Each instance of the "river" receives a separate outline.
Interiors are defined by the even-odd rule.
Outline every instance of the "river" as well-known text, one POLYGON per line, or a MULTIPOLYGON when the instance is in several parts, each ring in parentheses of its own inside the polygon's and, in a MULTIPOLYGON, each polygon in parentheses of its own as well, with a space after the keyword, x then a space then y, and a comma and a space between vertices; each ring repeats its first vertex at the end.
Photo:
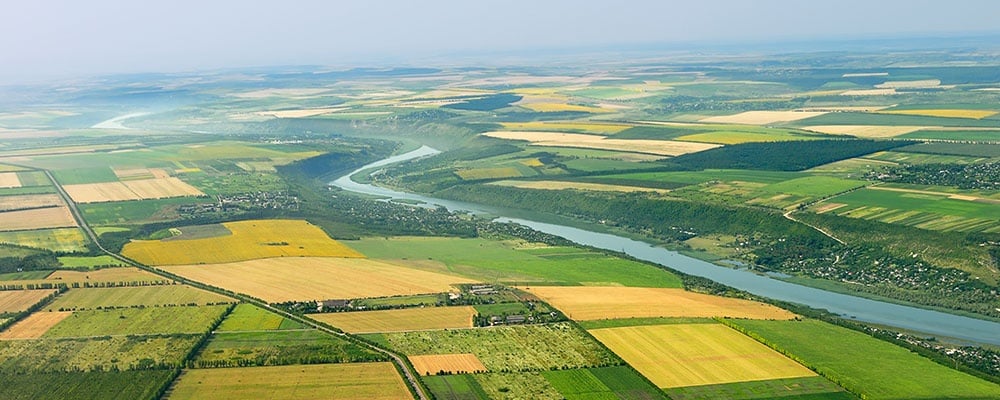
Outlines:
POLYGON ((362 171, 394 163, 437 154, 437 150, 424 146, 416 150, 372 163, 330 183, 345 190, 397 199, 416 201, 442 206, 454 211, 499 215, 498 221, 518 223, 542 232, 559 236, 580 244, 624 253, 636 258, 672 268, 685 273, 702 277, 761 296, 827 310, 852 319, 938 336, 953 338, 981 344, 1000 345, 1000 323, 836 293, 774 279, 747 271, 723 267, 633 239, 566 226, 510 217, 508 215, 524 215, 520 212, 471 203, 439 199, 416 194, 396 191, 351 180, 350 176, 362 171))

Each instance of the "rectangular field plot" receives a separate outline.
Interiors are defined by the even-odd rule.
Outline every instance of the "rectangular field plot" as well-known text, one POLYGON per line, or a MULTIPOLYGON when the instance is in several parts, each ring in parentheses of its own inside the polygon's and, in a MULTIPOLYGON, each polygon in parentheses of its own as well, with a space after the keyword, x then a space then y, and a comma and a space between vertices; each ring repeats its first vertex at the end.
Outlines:
POLYGON ((158 285, 152 286, 72 289, 61 295, 49 307, 54 309, 77 310, 111 307, 153 306, 164 305, 204 305, 208 303, 216 303, 235 302, 231 298, 185 285, 158 285))
POLYGON ((764 339, 773 347, 793 356, 822 375, 827 377, 853 392, 862 394, 871 399, 964 398, 973 399, 1000 398, 1000 386, 941 365, 901 347, 874 338, 866 334, 814 320, 794 321, 741 321, 732 321, 740 328, 764 339))
POLYGON ((0 196, 0 211, 14 210, 32 208, 59 206, 64 204, 59 196, 54 194, 43 194, 39 195, 22 195, 0 196))
POLYGON ((63 252, 82 252, 86 251, 86 243, 83 234, 79 228, 59 228, 57 229, 47 229, 23 231, 4 232, 0 231, 0 242, 17 244, 22 246, 45 249, 63 252))
POLYGON ((254 331, 292 329, 299 329, 304 328, 304 325, 263 309, 254 305, 244 303, 236 306, 233 311, 229 313, 216 330, 220 332, 254 331))
POLYGON ((591 330, 591 334, 619 355, 659 387, 666 388, 795 377, 814 376, 813 372, 763 345, 723 325, 717 324, 674 324, 670 325, 625 327, 591 330))
POLYGON ((205 265, 171 266, 163 269, 190 279, 259 298, 269 302, 300 301, 331 299, 344 299, 447 292, 456 290, 450 285, 475 282, 468 279, 437 273, 424 271, 366 259, 346 258, 287 257, 255 260, 227 264, 205 265))
POLYGON ((458 307, 433 307, 357 312, 310 314, 309 317, 329 324, 350 333, 396 332, 401 331, 440 329, 471 328, 473 316, 478 312, 471 306, 460 306, 458 307))
POLYGON ((8 290, 6 291, 0 291, 0 313, 15 313, 27 310, 28 308, 55 292, 52 290, 8 290))
POLYGON ((229 306, 218 306, 133 308, 107 310, 77 311, 48 330, 43 336, 52 338, 67 337, 83 337, 109 335, 144 335, 182 333, 202 333, 208 330, 214 320, 220 318, 229 306))
POLYGON ((363 255, 332 239, 321 229, 303 220, 249 220, 222 224, 231 234, 223 236, 185 240, 156 240, 132 241, 124 247, 122 254, 143 263, 151 265, 173 265, 225 263, 272 257, 344 257, 357 258, 363 255))
POLYGON ((626 139, 613 139, 595 135, 568 133, 534 131, 498 131, 485 133, 482 135, 501 139, 527 141, 536 146, 569 147, 621 151, 670 156, 674 156, 706 150, 718 147, 721 145, 692 142, 685 142, 668 140, 626 139))
POLYGON ((571 319, 584 321, 589 320, 656 317, 721 317, 763 319, 791 319, 795 317, 793 313, 765 303, 689 292, 682 289, 656 288, 600 287, 555 287, 533 286, 526 289, 565 313, 571 319))
POLYGON ((2 172, 0 175, 0 188, 15 188, 23 186, 20 181, 16 172, 2 172))
POLYGON ((843 400, 858 399, 855 395, 851 394, 825 378, 818 376, 812 377, 792 378, 711 385, 695 386, 667 389, 665 390, 672 399, 682 400, 707 399, 762 399, 781 398, 827 400, 843 400))
POLYGON ((143 370, 141 371, 37 373, 0 375, 0 392, 8 399, 63 399, 86 400, 140 399, 154 399, 158 390, 170 384, 173 376, 173 370, 143 370))
MULTIPOLYGON (((874 220, 917 227, 932 230, 972 232, 1000 232, 1000 208, 994 203, 972 197, 946 193, 936 193, 924 191, 887 188, 872 188, 857 191, 830 199, 828 202, 845 205, 828 211, 841 216, 874 220)), ((826 202, 813 206, 819 212, 826 202)))
POLYGON ((200 339, 200 335, 170 335, 164 336, 129 337, 124 336, 62 339, 54 339, 12 340, 0 341, 0 370, 31 372, 71 371, 75 370, 90 371, 98 367, 108 369, 116 367, 121 370, 146 369, 158 364, 179 366, 186 355, 200 339))
POLYGON ((465 374, 460 374, 456 375, 426 375, 419 377, 436 399, 445 400, 486 400, 490 398, 473 375, 465 374))
POLYGON ((463 353, 461 354, 421 355, 416 355, 408 357, 417 373, 421 375, 426 375, 437 374, 441 372, 454 373, 470 373, 485 372, 486 368, 473 353, 463 353))
POLYGON ((68 207, 63 206, 61 207, 50 207, 25 210, 0 212, 0 231, 13 231, 43 229, 74 227, 78 225, 68 207))
POLYGON ((584 399, 588 400, 605 399, 611 400, 620 399, 665 399, 664 394, 628 367, 619 366, 599 368, 549 371, 544 371, 540 374, 548 381, 568 400, 584 399))
POLYGON ((82 287, 88 282, 92 284, 103 282, 117 283, 122 282, 153 283, 168 282, 166 278, 139 269, 135 267, 116 267, 114 268, 103 268, 98 270, 90 271, 57 270, 45 278, 44 282, 80 283, 82 287))
POLYGON ((175 177, 162 178, 131 180, 120 182, 110 182, 64 185, 66 191, 76 203, 88 203, 152 199, 193 196, 204 196, 203 192, 175 177))
POLYGON ((242 332, 216 332, 196 359, 195 366, 199 368, 301 364, 334 363, 368 361, 382 361, 387 359, 384 355, 377 353, 341 338, 312 329, 300 329, 298 330, 242 332))
POLYGON ((32 314, 16 323, 0 333, 0 340, 17 339, 32 339, 40 337, 52 327, 71 315, 73 312, 50 312, 40 311, 32 314))
POLYGON ((440 331, 424 331, 380 334, 381 338, 392 348, 406 355, 431 355, 465 353, 473 353, 489 371, 503 371, 546 370, 551 368, 597 366, 618 364, 620 360, 597 343, 583 332, 566 322, 547 325, 503 326, 499 327, 440 331))
POLYGON ((328 364, 242 368, 196 369, 184 371, 167 397, 171 400, 202 399, 224 400, 249 399, 294 400, 302 399, 385 400, 412 399, 412 396, 392 363, 382 363, 328 364))

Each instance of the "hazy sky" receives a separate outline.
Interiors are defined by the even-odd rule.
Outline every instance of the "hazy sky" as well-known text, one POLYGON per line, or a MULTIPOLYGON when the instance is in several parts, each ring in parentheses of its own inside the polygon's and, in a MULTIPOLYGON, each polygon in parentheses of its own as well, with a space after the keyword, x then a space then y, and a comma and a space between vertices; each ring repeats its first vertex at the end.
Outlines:
POLYGON ((1000 32, 1000 1, 850 0, 826 1, 798 0, 584 1, 501 1, 463 0, 363 1, 147 0, 14 0, 5 2, 0 15, 0 83, 35 81, 51 77, 139 71, 164 72, 208 68, 300 64, 328 64, 371 63, 389 59, 397 63, 414 62, 456 52, 502 50, 636 43, 681 43, 846 38, 1000 32))

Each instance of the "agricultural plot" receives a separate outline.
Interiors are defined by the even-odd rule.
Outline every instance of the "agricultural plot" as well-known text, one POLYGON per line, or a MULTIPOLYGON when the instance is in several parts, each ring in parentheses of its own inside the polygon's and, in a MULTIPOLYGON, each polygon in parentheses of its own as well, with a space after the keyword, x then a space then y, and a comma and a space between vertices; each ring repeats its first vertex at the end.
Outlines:
POLYGON ((716 317, 763 319, 793 319, 795 314, 768 304, 747 300, 708 295, 686 291, 682 289, 630 287, 600 287, 532 286, 524 289, 541 298, 566 314, 569 318, 580 321, 606 319, 661 317, 709 318, 716 317))
POLYGON ((396 237, 387 239, 379 238, 370 238, 352 242, 353 247, 374 258, 393 259, 399 263, 434 272, 459 275, 489 281, 497 280, 510 283, 541 282, 549 284, 580 285, 614 285, 660 287, 683 287, 678 277, 662 269, 646 264, 571 247, 553 247, 529 243, 494 241, 479 238, 471 239, 428 237, 396 237))
POLYGON ((533 371, 516 373, 490 373, 471 375, 488 399, 515 399, 560 400, 564 398, 539 372, 533 371))
POLYGON ((506 180, 489 183, 493 185, 532 189, 547 190, 562 190, 569 189, 591 191, 599 191, 622 192, 630 193, 633 192, 652 192, 664 194, 669 192, 669 190, 631 186, 614 185, 582 182, 556 181, 544 180, 546 181, 521 181, 506 180))
POLYGON ((105 268, 110 266, 113 267, 124 267, 123 263, 117 259, 108 255, 103 255, 99 256, 61 256, 57 258, 63 267, 74 268, 89 268, 100 267, 105 268))
POLYGON ((954 141, 975 141, 1000 142, 1000 130, 960 130, 924 129, 909 133, 901 136, 901 138, 908 139, 924 139, 954 141))
POLYGON ((18 177, 18 173, 14 172, 2 172, 0 175, 0 188, 17 188, 22 186, 21 182, 18 177))
POLYGON ((615 134, 630 128, 631 125, 609 123, 593 122, 548 122, 532 121, 530 122, 505 122, 501 124, 505 129, 515 131, 540 131, 573 132, 605 134, 607 135, 615 134))
POLYGON ((553 368, 574 368, 596 366, 618 365, 620 361, 583 332, 568 323, 558 323, 545 325, 502 326, 487 328, 389 333, 378 335, 393 349, 409 356, 473 353, 489 371, 535 371, 553 368))
POLYGON ((48 330, 42 337, 49 338, 102 336, 107 335, 147 335, 181 333, 202 333, 208 330, 214 320, 221 318, 228 306, 176 307, 134 308, 107 310, 77 311, 48 330))
POLYGON ((77 227, 76 221, 68 207, 63 206, 61 207, 49 207, 15 211, 0 212, 0 231, 14 231, 58 228, 77 227))
POLYGON ((204 196, 203 192, 175 177, 167 177, 165 178, 143 179, 111 182, 65 185, 63 187, 73 200, 78 203, 89 203, 167 198, 175 197, 204 196))
POLYGON ((811 131, 834 135, 848 135, 863 138, 887 138, 905 135, 926 128, 921 126, 887 125, 817 125, 813 126, 806 126, 802 128, 811 131))
POLYGON ((0 196, 0 211, 6 211, 33 208, 52 207, 64 205, 61 199, 58 195, 52 194, 42 194, 40 195, 20 195, 0 196))
POLYGON ((589 400, 602 399, 614 400, 619 399, 662 399, 666 398, 660 390, 654 387, 628 367, 618 366, 613 367, 549 371, 544 371, 540 374, 567 400, 585 399, 589 400))
POLYGON ((995 115, 999 112, 992 110, 941 109, 890 109, 879 111, 879 113, 889 114, 906 115, 929 116, 933 117, 954 118, 981 119, 995 115))
POLYGON ((305 327, 304 325, 263 309, 255 305, 243 303, 238 305, 229 313, 216 330, 218 332, 257 331, 275 330, 296 329, 301 329, 305 327))
POLYGON ((104 268, 92 271, 58 270, 53 272, 45 278, 45 282, 53 283, 58 282, 69 284, 78 283, 82 285, 89 283, 111 282, 160 283, 168 281, 165 278, 139 269, 135 267, 117 267, 115 268, 104 268))
POLYGON ((683 387, 666 389, 665 391, 672 399, 685 400, 703 399, 707 400, 724 398, 729 399, 767 399, 778 398, 826 400, 856 400, 857 397, 823 377, 815 376, 809 377, 740 382, 724 384, 683 387))
POLYGON ((383 355, 339 337, 324 333, 314 329, 296 329, 294 330, 227 332, 216 331, 196 358, 195 367, 202 368, 304 364, 358 362, 363 361, 383 361, 388 359, 383 355))
POLYGON ((126 307, 141 306, 148 307, 168 305, 199 305, 225 303, 235 301, 230 298, 200 289, 185 285, 158 285, 154 286, 119 287, 109 288, 92 288, 72 289, 61 295, 49 307, 54 309, 77 310, 95 309, 113 307, 126 307))
POLYGON ((891 223, 906 225, 932 230, 973 232, 977 231, 988 232, 1000 231, 1000 207, 985 201, 976 201, 975 197, 944 193, 935 193, 924 191, 893 190, 889 188, 870 188, 835 197, 811 207, 814 212, 831 212, 841 216, 868 219, 891 223))
POLYGON ((0 340, 19 339, 32 339, 39 338, 51 328, 72 314, 72 312, 49 312, 39 311, 32 314, 16 323, 0 333, 0 340))
POLYGON ((421 330, 442 329, 471 328, 476 310, 470 306, 459 306, 455 307, 427 307, 390 310, 354 312, 312 314, 308 317, 326 323, 350 333, 392 332, 421 330))
POLYGON ((123 370, 148 369, 159 364, 178 366, 199 340, 199 335, 161 335, 157 336, 131 337, 126 336, 58 339, 9 340, 0 341, 0 370, 5 371, 40 372, 72 371, 92 371, 98 368, 123 370))
POLYGON ((5 291, 0 291, 0 314, 5 313, 15 313, 27 310, 28 308, 55 292, 51 290, 7 290, 5 291))
POLYGON ((659 387, 668 388, 758 380, 813 376, 813 372, 763 345, 721 324, 672 324, 599 329, 588 331, 595 337, 635 368, 659 387))
POLYGON ((233 234, 227 236, 186 240, 162 240, 132 241, 124 247, 122 254, 143 263, 151 265, 207 264, 216 263, 226 263, 272 257, 363 257, 362 255, 342 244, 328 237, 322 229, 302 220, 249 220, 222 224, 233 234))
POLYGON ((391 363, 328 364, 242 368, 197 369, 185 370, 176 382, 167 398, 171 400, 200 399, 210 398, 216 400, 265 398, 276 400, 288 400, 330 398, 349 400, 383 400, 412 399, 411 394, 391 363))
POLYGON ((732 115, 708 117, 701 120, 699 122, 708 123, 737 124, 760 125, 766 125, 784 122, 795 121, 810 118, 825 114, 825 112, 811 111, 748 111, 741 113, 732 115))
POLYGON ((142 370, 138 371, 39 373, 0 375, 0 393, 11 399, 62 399, 87 400, 144 399, 154 398, 159 390, 169 385, 173 377, 173 370, 142 370))
POLYGON ((990 127, 995 128, 1000 127, 1000 121, 991 119, 980 119, 958 118, 918 115, 890 114, 882 112, 873 113, 859 112, 838 112, 820 115, 809 118, 791 121, 790 125, 805 126, 848 125, 873 126, 910 126, 933 127, 990 127))
POLYGON ((768 345, 790 356, 852 392, 873 399, 956 398, 1000 398, 1000 386, 960 372, 934 362, 908 350, 861 333, 815 320, 793 321, 757 321, 741 320, 731 322, 768 345))
POLYGON ((522 171, 514 167, 498 167, 494 168, 482 168, 458 170, 454 172, 463 180, 503 179, 504 178, 520 177, 525 176, 522 171))
POLYGON ((107 225, 131 225, 172 220, 179 217, 176 207, 182 204, 193 204, 204 203, 202 199, 186 198, 174 198, 170 199, 163 199, 99 203, 79 204, 78 206, 85 220, 92 225, 105 225, 104 229, 111 228, 107 225))
POLYGON ((408 356, 409 360, 418 374, 423 375, 427 375, 449 373, 471 373, 484 372, 486 368, 473 353, 463 353, 460 354, 420 355, 408 356))
POLYGON ((447 400, 472 400, 489 399, 489 395, 484 390, 473 375, 465 374, 460 374, 456 375, 439 375, 423 376, 420 378, 436 399, 447 400))
POLYGON ((625 139, 616 139, 595 135, 535 131, 497 131, 484 133, 483 135, 501 139, 527 141, 536 146, 571 147, 610 150, 652 154, 667 156, 674 156, 711 149, 720 146, 713 144, 665 140, 625 139))
POLYGON ((820 135, 813 136, 787 133, 783 134, 762 133, 731 131, 717 131, 713 132, 701 133, 680 136, 674 140, 719 144, 735 144, 755 142, 769 142, 793 140, 815 140, 829 138, 820 135))
POLYGON ((167 271, 200 282, 253 296, 269 302, 300 301, 331 299, 343 299, 438 293, 455 290, 452 285, 462 283, 474 283, 470 279, 439 273, 424 271, 383 262, 364 259, 338 258, 287 257, 255 260, 226 264, 176 266, 164 267, 167 271))
POLYGON ((28 247, 44 249, 60 252, 82 252, 86 251, 86 244, 84 236, 80 229, 76 228, 59 228, 55 229, 45 229, 22 231, 4 232, 0 231, 0 243, 10 243, 28 247))

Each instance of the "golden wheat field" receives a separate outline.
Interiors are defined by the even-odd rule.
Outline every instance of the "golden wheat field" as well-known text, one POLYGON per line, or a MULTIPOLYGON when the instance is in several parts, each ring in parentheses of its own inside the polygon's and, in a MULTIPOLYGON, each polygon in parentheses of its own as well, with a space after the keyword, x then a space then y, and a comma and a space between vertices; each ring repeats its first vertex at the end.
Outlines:
POLYGON ((350 333, 397 332, 403 331, 472 328, 473 317, 477 312, 472 306, 457 306, 455 307, 427 307, 372 311, 310 314, 310 318, 329 324, 350 333))
POLYGON ((573 189, 580 190, 593 191, 632 192, 654 192, 664 194, 670 191, 666 189, 648 188, 642 187, 591 183, 581 182, 553 181, 526 181, 504 180, 488 183, 492 185, 531 189, 554 190, 573 189))
POLYGON ((590 330, 591 334, 659 387, 668 388, 800 377, 815 376, 812 371, 754 340, 723 325, 722 324, 675 324, 610 328, 590 330))
POLYGON ((12 188, 21 187, 21 183, 16 172, 2 172, 0 175, 0 188, 12 188))
POLYGON ((203 196, 203 192, 175 177, 127 180, 122 182, 108 182, 85 184, 64 185, 63 187, 73 200, 78 203, 88 203, 150 199, 190 196, 203 196))
POLYGON ((253 296, 269 302, 300 301, 331 299, 347 299, 435 293, 454 291, 453 284, 475 282, 465 278, 414 269, 384 262, 355 258, 286 257, 253 260, 226 264, 169 266, 162 269, 189 279, 253 296))
POLYGON ((864 138, 884 138, 893 137, 913 132, 927 128, 923 126, 889 126, 867 125, 819 125, 805 127, 802 129, 821 133, 839 135, 849 135, 864 138))
POLYGON ((422 355, 407 356, 416 371, 420 375, 432 375, 437 374, 442 371, 453 373, 473 373, 486 371, 486 368, 474 354, 470 353, 464 353, 460 354, 422 355))
POLYGON ((827 112, 809 111, 748 111, 732 115, 708 117, 700 120, 700 122, 713 123, 739 124, 760 125, 764 125, 782 122, 789 122, 813 117, 825 114, 827 112))
POLYGON ((721 146, 716 144, 664 140, 626 139, 611 139, 596 135, 535 131, 495 131, 486 133, 482 135, 502 139, 528 141, 535 145, 541 146, 587 148, 674 156, 706 150, 721 146))
POLYGON ((40 301, 47 296, 54 292, 51 290, 8 290, 4 291, 0 291, 0 313, 15 313, 27 310, 31 306, 40 301))
POLYGON ((76 227, 78 224, 67 206, 51 207, 14 211, 0 212, 0 231, 14 231, 59 228, 76 227))
POLYGON ((328 237, 322 229, 303 220, 249 220, 221 224, 232 233, 225 236, 184 240, 158 240, 132 241, 124 247, 122 254, 137 261, 151 265, 215 264, 274 257, 363 257, 363 255, 328 237))
POLYGON ((745 300, 689 292, 682 289, 627 287, 601 287, 597 286, 577 287, 564 286, 558 287, 533 286, 526 289, 562 311, 570 318, 576 320, 590 320, 644 317, 721 317, 763 319, 780 319, 785 320, 794 318, 795 314, 768 304, 745 300))
POLYGON ((71 311, 55 311, 51 312, 45 311, 40 311, 32 314, 0 333, 0 340, 23 339, 34 339, 39 338, 51 328, 71 315, 71 311))

